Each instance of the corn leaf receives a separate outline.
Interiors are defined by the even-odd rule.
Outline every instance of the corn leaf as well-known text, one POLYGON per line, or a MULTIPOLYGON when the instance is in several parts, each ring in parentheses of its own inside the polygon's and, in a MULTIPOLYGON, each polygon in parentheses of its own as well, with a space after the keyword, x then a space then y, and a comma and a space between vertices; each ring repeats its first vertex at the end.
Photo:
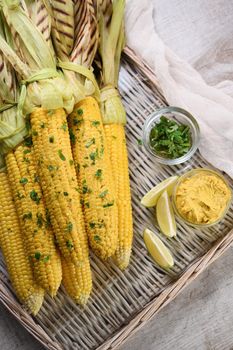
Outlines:
MULTIPOLYGON (((5 168, 4 159, 5 154, 15 147, 24 140, 24 137, 28 134, 26 127, 25 120, 22 114, 18 113, 17 103, 16 103, 18 95, 16 80, 16 77, 13 69, 2 53, 0 53, 0 120, 0 171, 5 168)), ((7 28, 4 27, 2 18, 1 17, 0 26, 0 36, 3 40, 7 37, 9 41, 11 40, 9 32, 7 32, 7 28)))
MULTIPOLYGON (((2 0, 1 4, 4 17, 13 35, 17 33, 17 40, 13 42, 16 48, 11 49, 4 43, 0 41, 0 49, 11 63, 19 74, 21 79, 26 80, 33 76, 35 82, 32 83, 33 79, 30 79, 30 84, 27 84, 27 93, 24 107, 25 113, 31 113, 35 108, 40 107, 47 109, 65 108, 68 114, 72 111, 74 102, 72 91, 65 81, 63 76, 57 74, 51 75, 51 71, 56 72, 56 60, 50 46, 44 37, 40 30, 44 32, 49 31, 49 28, 45 27, 45 31, 39 24, 40 31, 35 25, 28 16, 29 12, 22 9, 17 1, 11 0, 2 0), (20 68, 20 60, 27 68, 27 74, 20 68), (42 70, 44 74, 40 74, 40 81, 35 76, 42 70), (45 74, 46 70, 49 74, 45 74)), ((24 8, 26 3, 24 3, 24 8)))
MULTIPOLYGON (((62 2, 58 0, 51 0, 52 8, 52 26, 53 40, 55 47, 56 53, 60 61, 65 62, 71 61, 75 64, 90 68, 98 46, 98 31, 93 4, 91 0, 84 1, 80 0, 62 2)), ((81 73, 76 71, 74 66, 74 71, 70 71, 71 65, 62 64, 62 68, 66 78, 72 88, 76 103, 88 95, 92 95, 98 89, 96 81, 94 84, 85 74, 86 70, 84 69, 81 73)))
POLYGON ((100 67, 100 76, 101 96, 101 110, 104 124, 117 123, 122 124, 126 124, 126 113, 117 89, 120 64, 121 53, 125 44, 124 25, 124 16, 125 0, 113 0, 113 2, 109 0, 96 0, 100 37, 99 52, 101 59, 98 63, 98 67, 100 67))
POLYGON ((120 56, 125 43, 124 34, 124 16, 125 0, 115 0, 112 4, 108 3, 108 8, 105 8, 105 15, 102 11, 101 4, 99 9, 100 15, 99 22, 100 36, 100 40, 99 51, 101 56, 102 62, 102 86, 111 85, 117 87, 118 77, 119 74, 120 56), (112 15, 110 18, 109 13, 112 7, 112 15))

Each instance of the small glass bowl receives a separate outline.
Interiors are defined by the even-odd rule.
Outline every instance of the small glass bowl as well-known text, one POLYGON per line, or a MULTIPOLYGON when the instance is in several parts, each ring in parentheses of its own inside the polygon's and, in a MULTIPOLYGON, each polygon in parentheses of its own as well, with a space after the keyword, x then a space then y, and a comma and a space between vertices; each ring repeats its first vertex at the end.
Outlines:
POLYGON ((195 118, 188 112, 181 108, 177 107, 173 107, 165 107, 157 110, 150 115, 146 120, 143 129, 143 143, 146 148, 154 157, 159 163, 167 165, 173 165, 180 164, 190 159, 193 155, 197 149, 199 144, 200 138, 200 129, 198 124, 195 118), (155 153, 150 144, 150 136, 151 130, 154 126, 154 125, 160 121, 161 116, 165 116, 172 120, 172 119, 179 123, 184 124, 190 127, 192 141, 192 145, 190 149, 186 154, 181 157, 173 159, 167 158, 162 157, 155 153))
POLYGON ((230 207, 232 199, 232 191, 227 181, 223 176, 222 174, 218 172, 208 168, 197 168, 187 172, 181 176, 179 178, 173 190, 172 197, 172 202, 173 208, 177 217, 179 218, 187 224, 193 227, 200 228, 205 228, 213 226, 217 224, 223 219, 230 207), (203 224, 199 224, 193 223, 189 221, 184 217, 181 215, 176 205, 176 196, 177 190, 181 182, 187 178, 189 178, 196 174, 202 172, 204 172, 216 175, 224 182, 230 191, 231 195, 225 209, 220 217, 215 221, 211 223, 203 224))

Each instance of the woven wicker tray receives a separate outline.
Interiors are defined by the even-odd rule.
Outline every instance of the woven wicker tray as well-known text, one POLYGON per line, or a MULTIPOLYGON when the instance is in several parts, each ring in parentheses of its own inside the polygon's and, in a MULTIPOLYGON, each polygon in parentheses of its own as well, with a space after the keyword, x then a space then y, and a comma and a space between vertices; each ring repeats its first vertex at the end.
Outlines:
MULTIPOLYGON (((134 220, 134 237, 133 252, 130 266, 124 274, 112 264, 104 264, 92 255, 92 266, 94 285, 94 290, 87 307, 83 310, 67 297, 62 287, 55 299, 47 297, 38 316, 33 318, 25 312, 17 301, 11 287, 3 260, 0 255, 0 300, 28 331, 33 335, 48 349, 83 349, 87 350, 96 349, 117 349, 128 337, 134 333, 156 314, 159 310, 167 304, 212 262, 218 258, 230 245, 233 240, 233 205, 223 221, 215 227, 202 230, 193 229, 178 221, 178 233, 176 238, 166 239, 160 234, 155 222, 153 211, 143 208, 140 204, 140 199, 147 190, 165 178, 174 174, 181 174, 191 168, 209 166, 205 160, 198 153, 188 162, 183 165, 171 167, 162 167, 153 162, 144 149, 138 145, 137 140, 141 138, 142 126, 146 117, 157 108, 167 104, 158 86, 156 78, 147 66, 140 61, 130 50, 126 49, 122 62, 120 77, 120 89, 128 116, 127 132, 134 220), (145 227, 152 228, 170 248, 175 258, 175 266, 171 271, 167 272, 155 265, 147 254, 142 238, 142 232, 145 227)), ((233 182, 229 179, 231 186, 233 182)))

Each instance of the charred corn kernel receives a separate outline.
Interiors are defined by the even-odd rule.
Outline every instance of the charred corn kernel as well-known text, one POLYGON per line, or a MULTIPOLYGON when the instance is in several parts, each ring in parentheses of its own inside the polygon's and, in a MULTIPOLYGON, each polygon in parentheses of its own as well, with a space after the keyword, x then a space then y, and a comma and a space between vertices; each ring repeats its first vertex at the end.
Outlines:
POLYGON ((12 284, 16 294, 21 303, 23 303, 27 310, 36 316, 43 302, 44 292, 42 288, 38 286, 33 279, 33 275, 29 260, 25 253, 22 234, 21 232, 16 210, 7 176, 5 173, 0 173, 0 244, 12 284))
POLYGON ((35 163, 32 146, 21 145, 13 152, 9 153, 6 157, 7 170, 9 175, 9 179, 16 205, 22 231, 24 235, 25 246, 32 265, 35 278, 38 284, 51 294, 51 297, 55 295, 60 285, 62 277, 62 272, 60 256, 56 249, 48 212, 46 211, 41 189, 40 184, 40 180, 35 163))
POLYGON ((87 261, 79 265, 75 265, 71 262, 66 260, 67 259, 62 259, 63 284, 69 296, 77 303, 81 305, 85 305, 90 295, 92 287, 92 281, 91 276, 90 265, 87 261))
POLYGON ((97 103, 94 98, 88 97, 77 104, 73 112, 69 118, 70 133, 72 148, 82 201, 87 232, 92 250, 102 259, 106 259, 114 254, 116 249, 118 236, 117 231, 117 208, 115 199, 109 154, 107 149, 105 136, 99 108, 97 103))
POLYGON ((114 259, 121 270, 125 269, 129 263, 132 245, 133 233, 132 213, 131 202, 130 185, 129 180, 128 161, 124 126, 121 124, 111 124, 107 125, 104 125, 104 129, 107 142, 107 146, 110 151, 110 157, 114 181, 116 192, 116 196, 118 208, 118 245, 114 259))
MULTIPOLYGON (((88 247, 81 207, 77 197, 72 195, 74 187, 70 185, 70 179, 68 171, 68 164, 72 159, 67 159, 66 150, 67 141, 62 140, 60 131, 63 130, 63 138, 69 138, 68 127, 64 117, 65 113, 63 109, 51 110, 38 109, 31 114, 31 120, 33 143, 35 152, 35 156, 38 166, 38 170, 41 180, 41 184, 46 204, 51 217, 51 221, 59 248, 63 256, 67 259, 78 265, 89 259, 88 254, 88 247)), ((76 189, 78 192, 78 186, 76 182, 76 189)))

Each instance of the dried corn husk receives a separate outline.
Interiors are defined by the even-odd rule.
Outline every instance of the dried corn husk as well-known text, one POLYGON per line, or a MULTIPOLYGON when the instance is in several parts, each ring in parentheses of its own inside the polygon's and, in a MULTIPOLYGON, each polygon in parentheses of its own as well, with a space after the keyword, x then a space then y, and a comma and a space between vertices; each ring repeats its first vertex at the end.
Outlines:
POLYGON ((6 0, 1 0, 1 6, 4 17, 12 33, 14 39, 14 47, 12 48, 1 37, 0 45, 0 49, 14 67, 20 77, 22 86, 21 93, 24 94, 26 89, 26 95, 24 109, 26 114, 30 113, 36 108, 41 107, 47 109, 51 109, 64 108, 69 113, 72 111, 74 102, 72 91, 63 78, 63 75, 56 68, 56 61, 53 52, 41 33, 29 18, 26 12, 20 6, 18 1, 6 0))

